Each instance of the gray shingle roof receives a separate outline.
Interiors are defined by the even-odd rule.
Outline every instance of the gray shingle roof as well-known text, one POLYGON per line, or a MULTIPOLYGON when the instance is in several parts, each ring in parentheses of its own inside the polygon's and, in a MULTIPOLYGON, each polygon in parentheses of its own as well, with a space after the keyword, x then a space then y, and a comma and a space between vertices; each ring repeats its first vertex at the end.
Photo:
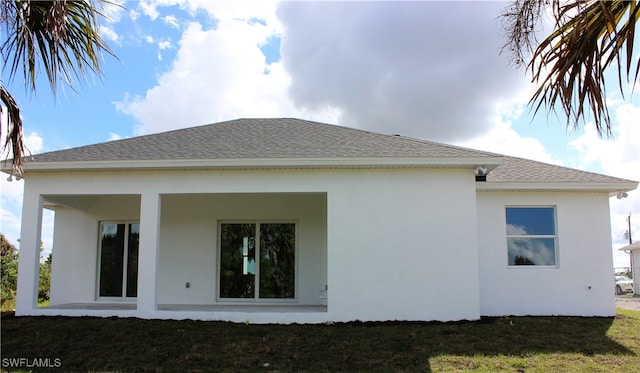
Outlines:
POLYGON ((630 181, 600 174, 584 171, 569 168, 515 157, 504 156, 502 163, 487 175, 487 182, 504 183, 611 183, 629 182, 630 181))
POLYGON ((71 162, 94 161, 204 159, 305 158, 384 157, 495 157, 495 154, 404 137, 380 134, 338 126, 297 119, 239 119, 230 121, 97 144, 35 155, 32 161, 41 162, 71 162))
POLYGON ((487 175, 487 186, 509 183, 532 184, 607 184, 614 188, 616 184, 628 187, 636 182, 529 160, 400 136, 379 134, 340 126, 289 118, 272 119, 240 119, 74 148, 35 155, 27 159, 26 168, 47 168, 47 164, 56 164, 59 171, 67 168, 82 169, 82 164, 94 162, 113 164, 113 168, 118 168, 119 162, 132 161, 154 161, 159 163, 179 160, 192 161, 250 160, 246 164, 259 159, 327 159, 370 158, 377 159, 412 158, 444 159, 447 165, 447 159, 468 159, 474 162, 485 160, 494 166, 501 159, 501 163, 487 175))

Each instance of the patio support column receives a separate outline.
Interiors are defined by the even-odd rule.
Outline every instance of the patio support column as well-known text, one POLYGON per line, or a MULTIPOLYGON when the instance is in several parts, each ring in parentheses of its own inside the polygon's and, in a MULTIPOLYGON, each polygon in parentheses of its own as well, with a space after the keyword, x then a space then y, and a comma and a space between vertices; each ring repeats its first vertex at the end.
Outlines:
POLYGON ((21 232, 21 237, 19 247, 19 261, 17 291, 16 310, 19 316, 37 308, 37 299, 39 272, 39 265, 43 203, 40 195, 35 193, 30 193, 25 182, 25 188, 22 213, 21 232))
POLYGON ((139 251, 137 305, 137 310, 142 313, 152 312, 157 309, 156 294, 157 272, 159 236, 160 216, 160 195, 156 192, 146 192, 141 195, 140 224, 139 251))

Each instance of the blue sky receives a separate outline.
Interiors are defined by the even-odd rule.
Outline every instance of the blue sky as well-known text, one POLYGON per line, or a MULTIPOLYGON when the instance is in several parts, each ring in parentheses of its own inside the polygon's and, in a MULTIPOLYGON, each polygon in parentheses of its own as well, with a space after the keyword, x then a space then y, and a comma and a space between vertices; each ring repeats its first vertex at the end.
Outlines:
MULTIPOLYGON (((1 78, 22 107, 25 133, 31 151, 38 153, 241 117, 298 117, 383 133, 394 133, 513 155, 640 181, 640 93, 628 90, 624 101, 617 92, 615 76, 610 81, 608 105, 614 122, 614 139, 600 139, 591 128, 568 134, 563 119, 541 113, 533 119, 526 104, 533 88, 526 71, 513 69, 499 50, 504 42, 497 17, 505 4, 498 2, 299 2, 175 0, 150 0, 124 3, 104 10, 110 20, 102 22, 101 32, 119 58, 104 55, 103 79, 93 77, 74 91, 62 85, 54 99, 44 76, 40 76, 37 95, 26 93, 20 76, 10 83, 4 70, 1 78)), ((640 240, 640 199, 636 190, 623 200, 611 199, 612 248, 625 245, 626 216, 632 213, 632 234, 640 240)), ((22 184, 1 179, 1 230, 14 243, 19 236, 22 184)), ((50 218, 47 214, 44 237, 45 249, 51 245, 50 218)), ((628 257, 614 251, 616 265, 626 265, 628 257)))

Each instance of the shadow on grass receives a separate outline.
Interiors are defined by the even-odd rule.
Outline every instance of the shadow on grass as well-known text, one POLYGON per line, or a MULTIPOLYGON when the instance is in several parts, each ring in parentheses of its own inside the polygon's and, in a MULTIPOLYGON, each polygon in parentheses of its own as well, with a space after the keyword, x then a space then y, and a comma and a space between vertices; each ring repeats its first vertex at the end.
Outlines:
POLYGON ((441 356, 528 356, 541 353, 570 353, 590 356, 602 354, 635 357, 635 352, 608 337, 607 333, 614 322, 612 318, 547 317, 513 317, 487 318, 474 322, 436 323, 383 322, 379 323, 344 323, 329 325, 251 325, 217 322, 158 320, 123 318, 14 317, 1 320, 3 367, 7 368, 4 358, 58 358, 65 371, 274 371, 350 371, 393 370, 431 371, 430 359, 441 356))

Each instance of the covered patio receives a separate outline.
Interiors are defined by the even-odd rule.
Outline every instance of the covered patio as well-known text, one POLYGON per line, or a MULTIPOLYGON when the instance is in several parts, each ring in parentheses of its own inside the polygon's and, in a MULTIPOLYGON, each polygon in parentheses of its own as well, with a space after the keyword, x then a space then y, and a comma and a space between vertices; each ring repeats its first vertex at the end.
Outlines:
POLYGON ((54 239, 52 254, 51 305, 37 308, 38 254, 32 250, 32 264, 21 260, 22 277, 21 286, 33 291, 20 291, 21 302, 29 304, 30 314, 41 315, 151 317, 210 319, 246 319, 247 314, 265 314, 268 321, 279 322, 281 314, 308 314, 297 321, 306 322, 310 314, 325 314, 311 319, 325 319, 327 311, 327 254, 326 193, 159 193, 150 198, 146 194, 39 194, 31 206, 26 204, 23 218, 25 243, 40 241, 43 208, 55 210, 54 239), (239 232, 240 236, 232 239, 225 236, 239 232), (242 281, 241 287, 228 281, 242 281))

